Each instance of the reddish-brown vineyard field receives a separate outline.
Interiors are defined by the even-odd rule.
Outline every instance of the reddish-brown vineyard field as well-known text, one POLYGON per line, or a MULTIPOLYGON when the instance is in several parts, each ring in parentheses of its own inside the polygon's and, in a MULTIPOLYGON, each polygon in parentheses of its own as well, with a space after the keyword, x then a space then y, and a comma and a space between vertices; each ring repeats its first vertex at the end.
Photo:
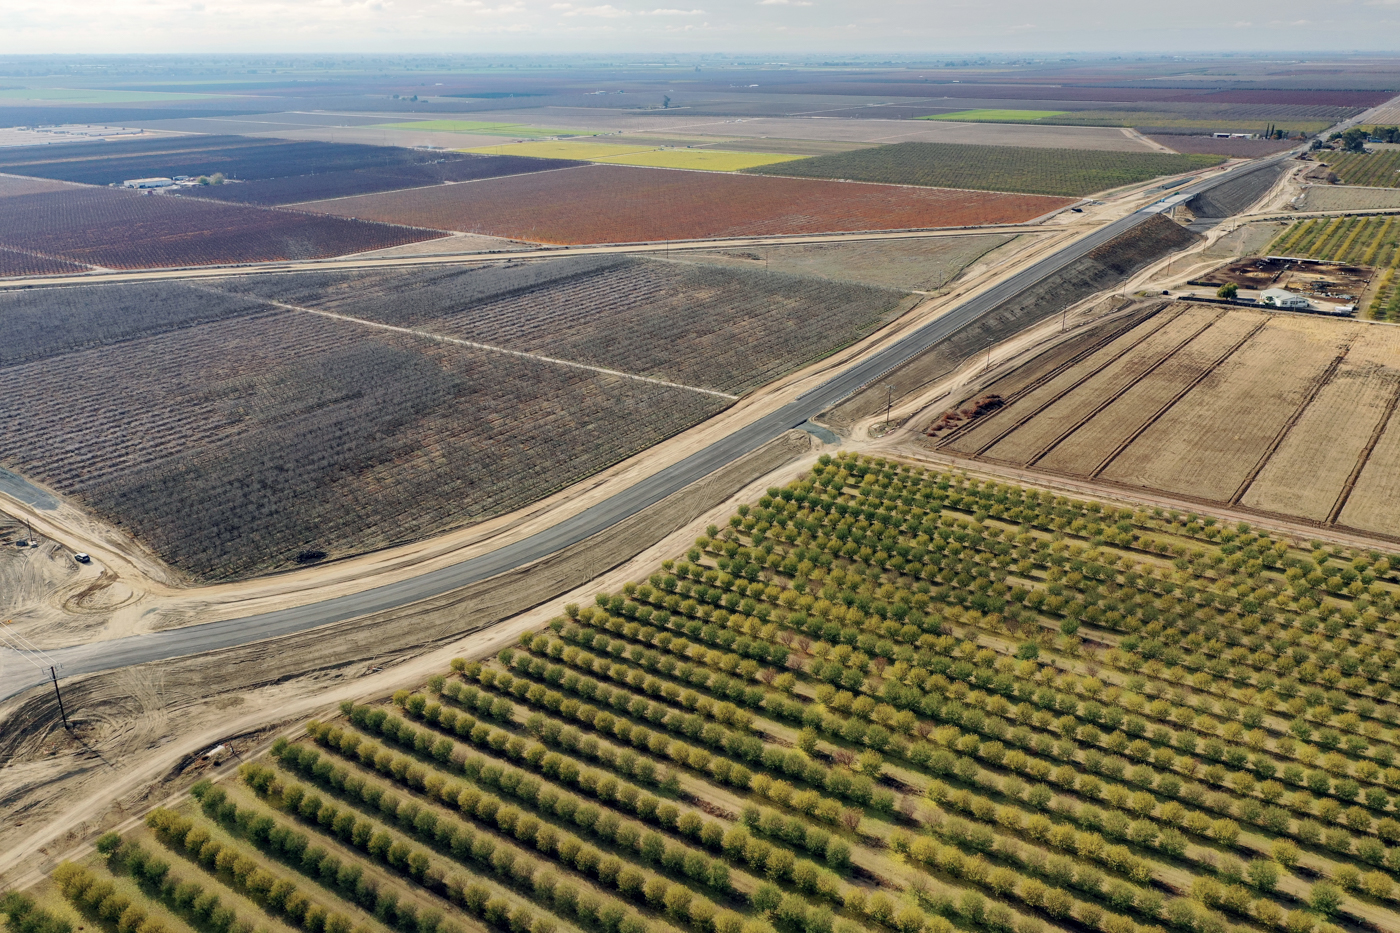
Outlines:
POLYGON ((370 220, 560 244, 654 241, 717 237, 939 227, 1025 222, 1073 202, 1066 198, 864 184, 601 165, 439 188, 374 195, 301 205, 307 209, 370 220))
POLYGON ((434 231, 326 217, 322 215, 221 204, 163 195, 143 195, 123 190, 64 186, 64 190, 16 195, 5 199, 0 221, 0 247, 83 264, 123 269, 323 258, 411 243, 441 236, 434 231))
POLYGON ((1023 366, 1036 377, 1022 380, 1014 373, 978 391, 1003 395, 1005 405, 940 436, 934 443, 945 452, 1149 492, 1398 539, 1394 465, 1398 422, 1392 417, 1400 398, 1400 335, 1392 328, 1358 322, 1194 304, 1170 305, 1115 339, 1090 331, 1074 342, 1086 351, 1077 355, 1062 347, 1046 353, 1048 366, 1033 360, 1023 366))

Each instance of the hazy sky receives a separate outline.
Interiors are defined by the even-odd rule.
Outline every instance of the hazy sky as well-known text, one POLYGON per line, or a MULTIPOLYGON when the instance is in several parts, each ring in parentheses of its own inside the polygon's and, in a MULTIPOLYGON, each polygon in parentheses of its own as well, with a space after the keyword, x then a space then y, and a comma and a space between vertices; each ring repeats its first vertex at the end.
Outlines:
POLYGON ((499 53, 606 51, 873 51, 947 53, 983 51, 1175 51, 1179 50, 1400 51, 1400 0, 1180 0, 1171 3, 1135 0, 653 0, 299 0, 0 0, 0 52, 172 52, 349 51, 499 53))

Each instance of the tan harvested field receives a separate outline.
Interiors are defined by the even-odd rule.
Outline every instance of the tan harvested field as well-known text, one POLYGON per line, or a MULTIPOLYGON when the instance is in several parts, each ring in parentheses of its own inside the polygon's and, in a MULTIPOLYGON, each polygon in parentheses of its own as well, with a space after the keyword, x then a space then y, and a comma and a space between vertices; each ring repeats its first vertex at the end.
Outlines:
POLYGON ((1265 511, 1290 514, 1315 521, 1325 521, 1370 437, 1400 384, 1400 372, 1393 368, 1396 353, 1392 342, 1359 341, 1353 345, 1339 368, 1302 416, 1242 499, 1243 505, 1265 511))
MULTIPOLYGON (((1038 462, 1046 469, 1091 476, 1118 447, 1137 432, 1144 430, 1152 418, 1212 369, 1235 346, 1250 336, 1260 323, 1252 312, 1228 311, 1222 316, 1216 316, 1208 328, 1168 357, 1147 377, 1133 385, 1071 436, 1071 442, 1058 445, 1038 462)), ((1207 315, 1193 315, 1195 319, 1212 320, 1207 315)))
MULTIPOLYGON (((1394 418, 1395 396, 1388 400, 1388 418, 1379 437, 1373 439, 1374 447, 1366 458, 1359 475, 1337 519, 1338 524, 1391 537, 1400 536, 1400 471, 1395 468, 1400 459, 1400 421, 1394 418)), ((1388 347, 1393 361, 1395 357, 1395 345, 1392 341, 1388 347)))
MULTIPOLYGON (((1278 221, 1262 221, 1243 224, 1218 238, 1203 250, 1200 255, 1205 258, 1236 258, 1262 254, 1266 249, 1290 225, 1286 222, 1278 221)), ((441 241, 427 241, 431 243, 436 243, 441 241)))
MULTIPOLYGON (((1160 328, 1169 325, 1182 309, 1174 308, 1149 320, 1146 325, 1119 335, 1093 354, 1088 361, 1056 374, 1053 367, 1039 365, 1039 356, 987 389, 1008 399, 1015 393, 1025 392, 992 417, 946 441, 943 446, 954 452, 974 455, 991 446, 1017 422, 1040 411, 1062 393, 1067 392, 1085 378, 1086 366, 1096 369, 1128 352, 1160 328), (1049 374, 1049 380, 1026 391, 1022 387, 1049 374), (1034 373, 1032 379, 1022 380, 1017 376, 1023 371, 1034 373)), ((1063 345, 1055 355, 1056 366, 1067 355, 1063 345)))
POLYGON ((1379 210, 1400 208, 1400 189, 1367 187, 1316 185, 1305 189, 1301 199, 1294 204, 1296 209, 1304 211, 1328 211, 1379 210))
MULTIPOLYGON (((1317 319, 1295 316, 1266 317, 1267 325, 1149 428, 1102 473, 1107 480, 1218 501, 1229 501, 1277 434, 1304 399, 1312 380, 1335 358, 1348 334, 1317 319)), ((1263 319, 1267 312, 1253 312, 1263 319)))
POLYGON ((1094 480, 1135 493, 1160 494, 1400 540, 1400 428, 1392 417, 1400 396, 1400 329, 1362 322, 1179 302, 1153 314, 1117 336, 1107 324, 1050 349, 976 392, 1000 394, 1007 403, 960 433, 945 433, 929 442, 948 453, 1062 476, 1094 480))
POLYGON ((1121 355, 1121 347, 1105 348, 1108 352, 1089 364, 1097 370, 1088 380, 1083 379, 1086 370, 1080 366, 1053 381, 1025 400, 1036 416, 984 453, 990 459, 1013 463, 1032 463, 1065 432, 1076 426, 1090 412, 1133 384, 1136 380, 1210 325, 1216 315, 1185 314, 1171 321, 1121 355))

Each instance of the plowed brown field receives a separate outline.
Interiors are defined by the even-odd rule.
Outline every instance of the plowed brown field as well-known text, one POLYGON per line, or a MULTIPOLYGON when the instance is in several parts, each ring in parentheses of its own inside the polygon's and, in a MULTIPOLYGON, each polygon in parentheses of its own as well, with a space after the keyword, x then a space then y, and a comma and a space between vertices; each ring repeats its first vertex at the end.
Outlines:
POLYGON ((299 207, 346 217, 560 244, 655 241, 741 236, 941 227, 1025 222, 1073 202, 1068 198, 787 178, 774 178, 593 164, 586 167, 463 184, 308 203, 299 207))

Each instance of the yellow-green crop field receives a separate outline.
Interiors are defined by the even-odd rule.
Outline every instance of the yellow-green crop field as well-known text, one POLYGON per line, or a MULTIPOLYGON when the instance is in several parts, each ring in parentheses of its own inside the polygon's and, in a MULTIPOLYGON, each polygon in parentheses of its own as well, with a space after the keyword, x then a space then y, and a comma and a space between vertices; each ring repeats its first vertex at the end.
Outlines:
POLYGON ((755 152, 739 152, 705 149, 627 146, 604 143, 561 141, 540 141, 495 146, 479 147, 465 151, 486 154, 516 155, 541 158, 570 159, 623 165, 732 172, 802 159, 801 155, 755 152))

